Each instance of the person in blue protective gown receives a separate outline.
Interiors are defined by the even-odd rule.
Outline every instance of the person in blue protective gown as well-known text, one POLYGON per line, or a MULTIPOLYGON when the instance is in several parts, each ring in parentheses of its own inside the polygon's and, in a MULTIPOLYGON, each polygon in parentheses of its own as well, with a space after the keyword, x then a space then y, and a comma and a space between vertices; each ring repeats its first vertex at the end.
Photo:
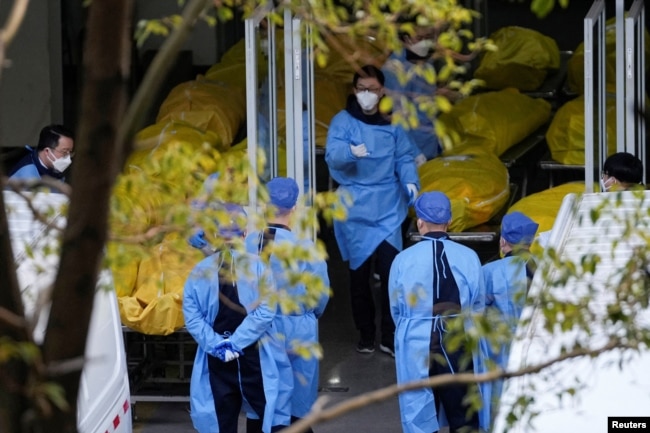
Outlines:
MULTIPOLYGON (((446 333, 449 320, 455 317, 464 317, 465 333, 472 325, 471 314, 482 314, 485 307, 485 289, 480 260, 475 252, 467 247, 450 240, 446 231, 451 220, 450 202, 444 193, 435 191, 422 193, 417 199, 414 205, 417 217, 417 228, 423 239, 397 255, 390 270, 389 293, 391 314, 396 324, 395 339, 395 351, 397 382, 401 384, 443 374, 481 371, 482 359, 478 348, 469 361, 463 347, 452 351, 446 347, 446 333)), ((399 400, 402 425, 404 433, 426 433, 437 432, 441 426, 439 409, 443 410, 452 433, 464 428, 468 431, 478 431, 479 419, 477 412, 469 413, 469 406, 464 400, 471 387, 466 384, 457 384, 434 389, 426 388, 400 393, 399 400)))
MULTIPOLYGON (((286 349, 290 363, 289 378, 282 381, 292 385, 290 413, 293 422, 307 415, 317 398, 319 375, 319 360, 315 351, 318 345, 318 319, 322 316, 329 299, 329 281, 327 265, 324 257, 318 257, 314 243, 310 239, 302 238, 291 231, 290 225, 299 193, 298 185, 292 178, 276 177, 267 183, 271 211, 265 230, 251 233, 246 237, 246 250, 260 255, 272 245, 282 249, 286 248, 292 251, 299 251, 309 254, 309 258, 292 261, 291 270, 276 255, 271 252, 269 259, 277 290, 281 297, 288 296, 291 302, 284 306, 279 306, 274 322, 279 333, 283 335, 286 349), (308 288, 304 281, 307 276, 311 278, 318 278, 322 283, 323 290, 317 293, 308 293, 308 288), (292 282, 297 276, 304 279, 299 282, 292 282)), ((315 285, 310 285, 311 292, 315 291, 315 285)))
POLYGON ((58 125, 54 124, 43 127, 40 132, 37 147, 33 148, 26 146, 27 152, 8 172, 10 179, 39 179, 46 176, 63 181, 65 180, 65 173, 71 164, 74 153, 74 137, 72 131, 62 125, 58 125))
POLYGON ((195 429, 201 433, 237 433, 239 412, 243 409, 247 415, 247 432, 276 432, 289 425, 289 417, 283 420, 275 409, 281 387, 277 364, 284 351, 273 327, 275 307, 268 304, 268 297, 274 290, 272 275, 257 256, 243 252, 243 245, 235 247, 238 238, 243 243, 245 220, 245 213, 240 205, 223 204, 232 222, 219 225, 219 235, 223 237, 227 246, 204 259, 193 269, 185 283, 183 297, 183 312, 187 330, 197 342, 198 346, 193 367, 190 385, 190 413, 195 429))
POLYGON ((418 166, 440 154, 441 150, 439 139, 435 131, 435 115, 426 112, 420 104, 424 98, 432 98, 438 94, 439 90, 436 84, 427 82, 423 75, 415 73, 416 68, 429 69, 433 72, 434 67, 431 57, 431 51, 434 46, 434 37, 431 28, 416 26, 413 34, 405 33, 399 34, 403 49, 391 53, 382 67, 382 71, 385 76, 385 84, 386 92, 394 101, 394 111, 408 117, 408 111, 402 102, 402 98, 414 106, 417 114, 418 126, 408 129, 407 132, 417 147, 416 162, 418 166))
POLYGON ((402 128, 391 124, 389 119, 378 111, 378 103, 383 94, 384 75, 379 69, 371 65, 363 66, 353 77, 354 94, 349 97, 346 109, 336 114, 330 124, 327 137, 325 158, 332 178, 339 184, 337 193, 347 208, 347 219, 334 221, 334 232, 343 261, 349 261, 351 303, 354 322, 361 335, 356 350, 362 353, 374 353, 376 332, 375 317, 375 305, 370 285, 374 255, 375 259, 374 271, 381 279, 380 301, 381 307, 381 350, 392 355, 394 328, 388 305, 388 272, 395 255, 402 250, 402 238, 401 225, 405 219, 409 205, 416 197, 420 187, 419 179, 414 160, 414 144, 402 128))
MULTIPOLYGON (((486 313, 489 320, 493 321, 496 329, 503 324, 508 326, 510 332, 504 334, 506 341, 495 342, 497 348, 488 343, 484 345, 491 363, 488 367, 497 367, 505 371, 508 363, 511 339, 515 332, 536 267, 535 262, 530 254, 529 249, 539 225, 523 213, 515 211, 504 216, 501 223, 500 251, 504 258, 483 265, 483 271, 486 288, 486 313)), ((485 410, 490 419, 495 410, 502 391, 503 380, 497 380, 482 385, 485 410)))

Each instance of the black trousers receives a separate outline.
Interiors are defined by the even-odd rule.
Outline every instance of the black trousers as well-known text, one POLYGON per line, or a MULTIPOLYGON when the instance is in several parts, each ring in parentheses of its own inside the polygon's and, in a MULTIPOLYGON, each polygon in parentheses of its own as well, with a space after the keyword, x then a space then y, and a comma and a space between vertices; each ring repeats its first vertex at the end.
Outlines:
POLYGON ((363 341, 374 342, 376 333, 375 316, 375 304, 372 293, 370 282, 373 260, 375 264, 374 270, 380 276, 381 284, 379 300, 381 315, 381 341, 393 343, 395 326, 390 313, 388 290, 388 279, 391 265, 399 251, 385 240, 376 249, 373 255, 358 268, 354 270, 350 269, 350 291, 352 312, 355 325, 361 335, 363 341))
POLYGON ((261 421, 264 417, 266 400, 264 392, 262 375, 258 349, 254 345, 244 349, 244 355, 235 360, 228 362, 223 362, 216 358, 208 355, 208 364, 210 376, 210 384, 213 395, 220 433, 237 433, 238 427, 238 420, 244 397, 261 421))
MULTIPOLYGON (((478 431, 479 426, 478 413, 474 412, 472 415, 468 415, 469 406, 462 401, 468 393, 471 387, 475 389, 477 385, 458 384, 433 389, 435 403, 438 408, 441 403, 444 409, 449 425, 449 432, 454 433, 463 427, 472 431, 478 431)), ((429 374, 432 376, 452 373, 452 368, 454 373, 463 372, 474 372, 473 363, 470 361, 466 368, 461 370, 459 361, 464 352, 460 351, 451 352, 446 350, 446 355, 450 363, 439 363, 437 355, 431 362, 429 374)), ((439 349, 434 352, 444 357, 443 352, 439 349)))

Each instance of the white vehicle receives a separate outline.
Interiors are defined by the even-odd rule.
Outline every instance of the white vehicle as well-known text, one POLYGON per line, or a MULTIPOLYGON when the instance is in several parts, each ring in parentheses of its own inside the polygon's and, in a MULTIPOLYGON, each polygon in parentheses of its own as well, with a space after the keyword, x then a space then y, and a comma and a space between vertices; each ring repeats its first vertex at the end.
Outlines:
MULTIPOLYGON (((129 381, 118 306, 110 272, 103 270, 96 292, 85 354, 86 361, 82 373, 78 398, 77 426, 80 433, 132 433, 132 426, 129 381)), ((37 343, 42 342, 48 313, 48 291, 58 268, 58 255, 45 253, 51 247, 58 251, 59 241, 56 230, 48 230, 45 224, 37 220, 24 198, 13 192, 3 191, 13 249, 26 315, 37 323, 33 336, 37 343)), ((48 223, 57 227, 65 227, 65 217, 63 213, 67 207, 67 196, 54 193, 23 193, 30 197, 32 205, 46 216, 48 223)))
MULTIPOLYGON (((603 346, 613 334, 620 336, 625 334, 622 324, 607 320, 614 306, 637 313, 634 324, 647 332, 650 328, 650 311, 639 305, 628 305, 616 297, 623 289, 620 284, 622 271, 634 254, 648 254, 647 236, 650 231, 650 191, 634 192, 569 195, 565 197, 550 236, 548 247, 555 248, 560 259, 579 263, 581 258, 594 254, 600 258, 594 273, 570 278, 564 284, 550 285, 544 277, 542 268, 538 268, 529 293, 529 299, 535 304, 526 306, 522 315, 525 325, 520 325, 510 355, 508 370, 513 371, 541 364, 560 356, 563 348, 573 347, 576 341, 586 349, 593 350, 603 346), (547 293, 569 306, 577 305, 581 311, 593 314, 588 333, 575 327, 563 330, 559 324, 550 330, 545 326, 547 322, 538 303, 547 293), (601 212, 596 222, 592 221, 592 212, 601 212), (606 199, 612 205, 600 208, 606 199), (639 246, 642 252, 634 251, 639 246)), ((616 417, 645 417, 645 422, 650 420, 650 348, 641 346, 639 351, 617 349, 593 358, 582 356, 557 363, 535 374, 506 380, 500 406, 492 432, 538 432, 542 433, 607 432, 616 417), (510 427, 506 421, 511 408, 521 395, 533 398, 525 412, 538 414, 530 419, 525 416, 510 427)), ((642 290, 647 284, 647 269, 640 269, 635 275, 635 283, 624 290, 642 290)), ((561 277, 559 269, 551 266, 549 270, 550 279, 561 277)))

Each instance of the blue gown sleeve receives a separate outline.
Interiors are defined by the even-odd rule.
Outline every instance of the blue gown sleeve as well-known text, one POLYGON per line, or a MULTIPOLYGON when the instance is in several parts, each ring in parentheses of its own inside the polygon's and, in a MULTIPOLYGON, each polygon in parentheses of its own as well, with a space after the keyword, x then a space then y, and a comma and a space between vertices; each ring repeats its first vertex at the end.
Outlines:
POLYGON ((393 261, 389 273, 388 290, 390 306, 390 312, 394 323, 398 323, 399 317, 399 292, 398 294, 399 284, 399 255, 393 261))
POLYGON ((30 164, 24 166, 18 170, 12 175, 9 178, 10 180, 15 179, 40 179, 41 177, 35 165, 30 164))
POLYGON ((405 188, 408 183, 416 184, 419 190, 421 189, 419 177, 414 158, 419 152, 416 145, 402 127, 397 126, 395 131, 396 139, 396 172, 401 183, 405 188))
MULTIPOLYGON (((344 112, 342 111, 335 116, 330 123, 327 136, 325 159, 330 169, 344 171, 355 165, 357 158, 351 153, 350 146, 352 141, 350 130, 351 125, 344 112)), ((357 145, 362 143, 353 143, 357 145)))
MULTIPOLYGON (((237 349, 244 349, 259 340, 262 336, 270 327, 275 316, 275 308, 271 308, 268 302, 268 297, 262 295, 259 299, 259 304, 251 311, 247 315, 229 339, 237 349)), ((256 262, 256 267, 250 271, 257 275, 258 292, 261 293, 268 291, 272 292, 276 290, 271 273, 266 271, 261 262, 256 262)))
POLYGON ((493 306, 495 302, 495 297, 493 283, 492 270, 495 263, 490 263, 483 266, 483 271, 485 283, 486 297, 486 306, 493 306))
POLYGON ((184 286, 183 301, 183 311, 186 329, 192 336, 200 347, 206 352, 211 354, 218 343, 224 340, 220 335, 213 330, 213 322, 207 317, 211 301, 217 303, 213 308, 218 309, 218 296, 210 296, 211 291, 218 291, 219 284, 217 272, 212 271, 206 266, 199 264, 191 273, 184 286))
MULTIPOLYGON (((313 274, 319 277, 327 288, 328 291, 330 286, 327 265, 325 261, 320 260, 316 262, 312 263, 312 270, 313 274)), ((324 292, 321 296, 318 303, 314 309, 314 313, 316 318, 320 318, 324 312, 326 306, 329 300, 329 292, 324 292)))

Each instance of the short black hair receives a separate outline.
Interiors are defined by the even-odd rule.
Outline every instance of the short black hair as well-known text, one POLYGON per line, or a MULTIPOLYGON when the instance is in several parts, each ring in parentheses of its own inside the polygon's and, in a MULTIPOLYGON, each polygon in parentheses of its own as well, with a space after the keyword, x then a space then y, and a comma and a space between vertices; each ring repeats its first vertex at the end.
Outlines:
POLYGON ((639 158, 627 152, 621 152, 610 155, 605 161, 603 167, 603 173, 609 176, 615 177, 618 181, 633 184, 638 184, 642 182, 643 178, 643 164, 639 158))
POLYGON ((353 81, 353 87, 356 87, 357 83, 360 78, 376 78, 382 86, 384 86, 385 78, 383 72, 377 67, 373 65, 364 65, 354 74, 353 81))
POLYGON ((49 148, 54 149, 58 146, 58 142, 61 136, 67 137, 73 139, 74 139, 73 132, 69 129, 62 125, 58 124, 52 124, 42 128, 40 132, 37 150, 44 150, 45 148, 49 148))

